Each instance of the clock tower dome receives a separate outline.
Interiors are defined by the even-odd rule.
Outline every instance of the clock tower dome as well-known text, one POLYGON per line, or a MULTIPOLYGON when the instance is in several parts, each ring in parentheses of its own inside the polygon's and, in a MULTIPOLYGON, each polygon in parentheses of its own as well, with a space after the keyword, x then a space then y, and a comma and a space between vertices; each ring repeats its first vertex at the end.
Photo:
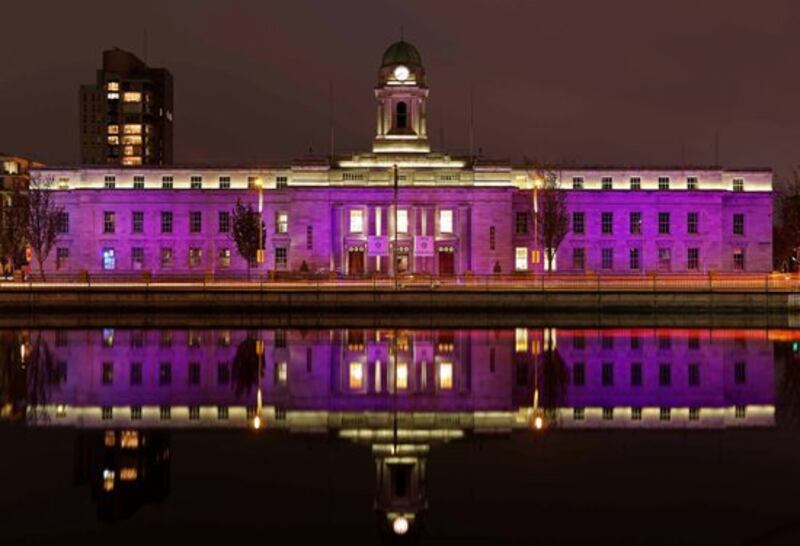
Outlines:
POLYGON ((426 124, 426 105, 428 90, 425 79, 425 73, 419 52, 412 44, 402 40, 393 44, 385 51, 378 74, 378 83, 375 89, 375 95, 378 102, 376 135, 373 144, 373 153, 430 153, 426 124))

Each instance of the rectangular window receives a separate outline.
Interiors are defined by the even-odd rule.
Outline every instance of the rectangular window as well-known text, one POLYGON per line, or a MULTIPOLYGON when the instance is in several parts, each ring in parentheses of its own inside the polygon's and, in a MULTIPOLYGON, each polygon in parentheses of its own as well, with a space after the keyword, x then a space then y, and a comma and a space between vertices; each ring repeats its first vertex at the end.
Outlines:
POLYGON ((171 407, 166 405, 163 405, 159 407, 159 416, 160 420, 170 420, 171 418, 171 407))
POLYGON ((515 247, 515 271, 527 271, 528 267, 528 247, 515 247))
POLYGON ((613 234, 613 212, 601 212, 601 234, 613 234))
POLYGON ((665 190, 669 190, 670 188, 670 181, 669 177, 659 177, 658 180, 658 189, 663 191, 665 190))
POLYGON ((699 386, 700 382, 700 371, 699 364, 695 363, 690 363, 688 369, 688 383, 690 387, 699 386))
POLYGON ((741 361, 735 363, 734 368, 734 380, 736 385, 744 385, 746 382, 746 363, 741 361))
POLYGON ((733 214, 733 235, 744 235, 745 227, 745 215, 741 213, 733 214))
POLYGON ((190 179, 190 185, 191 189, 202 189, 202 176, 191 176, 190 179))
POLYGON ((601 248, 601 269, 608 270, 613 269, 613 248, 601 248))
POLYGON ((201 265, 202 259, 202 249, 198 247, 190 247, 189 252, 189 267, 197 267, 201 265))
POLYGON ((221 268, 229 268, 231 264, 231 250, 228 248, 220 248, 219 251, 219 264, 221 268))
POLYGON ((283 234, 288 233, 288 212, 276 212, 276 225, 275 227, 276 233, 283 234))
POLYGON ((104 362, 102 365, 102 385, 111 385, 113 382, 113 362, 104 362))
POLYGON ((604 407, 602 410, 602 416, 603 420, 613 420, 614 411, 614 407, 604 407))
POLYGON ((277 176, 276 179, 276 189, 286 189, 288 186, 288 177, 286 176, 277 176))
POLYGON ((639 248, 631 248, 629 251, 629 268, 632 270, 639 270, 641 266, 640 259, 640 252, 639 248))
POLYGON ((132 214, 132 233, 143 233, 144 215, 143 211, 134 211, 132 214))
POLYGON ((102 264, 104 270, 114 270, 116 267, 116 263, 115 248, 104 248, 102 251, 102 264))
POLYGON ((219 179, 219 188, 222 189, 230 189, 230 177, 228 176, 220 176, 219 179))
POLYGON ((664 363, 659 365, 659 386, 671 386, 671 365, 664 363))
POLYGON ((641 421, 642 419, 642 408, 640 407, 632 407, 631 410, 631 420, 634 421, 641 421))
POLYGON ((641 212, 631 212, 629 215, 629 219, 630 227, 629 225, 630 234, 641 235, 642 231, 642 216, 641 212))
POLYGON ((670 234, 670 213, 666 212, 658 212, 658 230, 659 234, 670 234))
POLYGON ((169 211, 161 211, 161 233, 172 233, 173 229, 173 213, 169 211))
POLYGON ((527 234, 528 230, 528 216, 526 212, 517 212, 515 219, 515 226, 516 234, 520 235, 523 234, 527 234))
POLYGON ((190 211, 190 233, 200 233, 202 230, 202 213, 199 211, 190 211))
POLYGON ((735 178, 732 183, 734 192, 740 192, 744 191, 744 179, 739 178, 735 178))
POLYGON ((68 247, 58 247, 56 251, 56 266, 57 270, 63 270, 68 268, 69 260, 69 256, 70 252, 68 247))
POLYGON ((696 212, 688 212, 687 215, 687 233, 692 234, 698 234, 699 214, 696 212))
POLYGON ((636 191, 641 190, 641 178, 639 177, 631 177, 630 180, 630 190, 632 190, 636 191))
POLYGON ((61 234, 65 234, 69 232, 69 212, 62 211, 58 213, 56 224, 57 224, 57 232, 61 234))
POLYGON ((667 407, 661 407, 659 411, 659 420, 663 421, 667 421, 671 420, 671 408, 667 407))
POLYGON ((196 362, 191 362, 193 363, 189 363, 188 378, 188 383, 192 386, 196 386, 200 384, 200 363, 196 362))
POLYGON ((163 176, 162 179, 162 189, 173 189, 173 177, 171 176, 163 176))
POLYGON ((585 234, 585 212, 573 212, 572 219, 572 229, 573 233, 578 234, 585 234))
POLYGON ((607 362, 602 364, 601 374, 602 386, 613 386, 613 363, 607 362))
POLYGON ((200 418, 200 410, 199 406, 190 406, 189 409, 189 419, 192 420, 199 420, 200 418))
POLYGON ((585 383, 585 364, 581 362, 573 364, 573 386, 583 386, 585 383))
POLYGON ((230 213, 227 211, 218 211, 218 229, 219 233, 228 233, 230 230, 230 213))
POLYGON ((349 229, 350 233, 362 233, 364 226, 364 217, 363 210, 359 209, 354 209, 349 211, 349 229))
POLYGON ((400 233, 408 233, 408 209, 397 209, 397 231, 400 233))
POLYGON ((288 253, 286 247, 275 247, 275 264, 276 268, 281 269, 286 269, 288 262, 288 253))
POLYGON ((585 248, 581 247, 572 249, 572 259, 573 269, 581 271, 585 269, 585 248))
POLYGON ((453 211, 448 209, 444 209, 439 211, 439 225, 441 233, 453 233, 453 211))
POLYGON ((104 222, 103 233, 115 233, 115 212, 111 211, 104 211, 104 222))
POLYGON ((135 363, 131 363, 130 372, 130 376, 129 380, 131 386, 138 386, 142 384, 142 363, 138 362, 133 362, 135 363))
POLYGON ((115 187, 115 176, 105 176, 104 179, 104 188, 107 189, 114 189, 115 187))
POLYGON ((745 271, 745 257, 743 249, 736 249, 733 254, 733 265, 735 271, 745 271))
POLYGON ((688 248, 687 253, 687 269, 692 270, 699 270, 699 248, 688 248))
POLYGON ((161 362, 159 366, 159 385, 164 386, 170 385, 172 381, 172 368, 171 363, 167 362, 161 362))
POLYGON ((496 231, 495 226, 490 226, 489 229, 489 249, 493 252, 496 248, 496 231))
POLYGON ((642 367, 642 363, 632 363, 631 366, 631 386, 637 387, 642 386, 643 382, 642 367))
POLYGON ((698 186, 698 181, 697 177, 688 177, 687 180, 687 190, 694 191, 692 190, 697 190, 698 186))
POLYGON ((144 189, 145 180, 144 176, 134 176, 133 179, 133 185, 134 189, 144 189))
POLYGON ((572 182, 572 186, 574 190, 582 190, 584 187, 584 181, 583 177, 573 177, 572 182))
POLYGON ((163 247, 162 246, 160 255, 161 257, 161 264, 162 268, 168 268, 172 266, 173 260, 173 248, 163 247))
POLYGON ((306 246, 307 250, 312 250, 313 248, 313 242, 314 238, 313 233, 313 225, 307 225, 306 234, 306 246))
POLYGON ((658 248, 658 269, 662 271, 671 271, 671 248, 658 248))
POLYGON ((143 269, 144 265, 144 247, 132 247, 131 251, 132 269, 137 270, 143 269))
POLYGON ((217 381, 218 385, 226 385, 230 383, 230 368, 227 362, 218 363, 217 370, 217 381))
POLYGON ((602 177, 601 182, 601 186, 602 190, 612 190, 613 188, 613 179, 610 177, 602 177))

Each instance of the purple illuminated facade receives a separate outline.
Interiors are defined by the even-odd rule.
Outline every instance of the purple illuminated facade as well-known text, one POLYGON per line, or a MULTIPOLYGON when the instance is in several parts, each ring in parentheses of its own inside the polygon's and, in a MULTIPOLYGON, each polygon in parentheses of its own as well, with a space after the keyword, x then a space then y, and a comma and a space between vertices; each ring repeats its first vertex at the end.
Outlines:
POLYGON ((43 331, 62 378, 28 414, 33 423, 95 427, 148 426, 161 427, 247 427, 256 414, 259 390, 262 394, 264 420, 269 427, 306 429, 381 426, 380 412, 428 412, 431 417, 414 425, 421 427, 513 428, 529 426, 528 416, 541 408, 553 426, 572 427, 600 426, 645 427, 771 425, 774 420, 775 378, 773 346, 764 331, 748 330, 653 329, 564 330, 519 328, 504 330, 385 330, 365 329, 232 331, 228 330, 77 330, 43 331), (261 374, 243 369, 238 357, 246 339, 264 340, 261 374), (362 414, 376 411, 373 424, 362 414))
MULTIPOLYGON (((534 232, 541 181, 537 170, 473 157, 457 157, 431 151, 426 128, 428 87, 420 55, 412 45, 402 41, 387 49, 378 73, 376 131, 371 152, 336 158, 308 158, 281 165, 198 168, 177 166, 152 168, 103 166, 37 169, 31 173, 51 180, 66 213, 57 249, 46 265, 52 274, 149 272, 158 275, 194 273, 221 277, 247 269, 229 234, 231 212, 238 198, 260 209, 266 226, 265 262, 258 265, 258 272, 307 270, 354 276, 412 274, 450 275, 541 272, 544 268, 544 251, 534 232), (395 165, 399 192, 393 191, 395 165)), ((556 252, 555 271, 640 274, 656 272, 765 272, 772 269, 772 173, 767 170, 726 170, 718 168, 568 168, 553 170, 560 188, 567 192, 571 231, 556 252)))

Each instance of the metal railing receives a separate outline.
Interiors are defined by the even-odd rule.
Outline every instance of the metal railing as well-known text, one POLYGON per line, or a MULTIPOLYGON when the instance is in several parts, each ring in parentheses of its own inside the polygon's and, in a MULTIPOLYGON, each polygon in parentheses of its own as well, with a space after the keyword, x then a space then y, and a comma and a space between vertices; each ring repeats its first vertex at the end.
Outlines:
POLYGON ((709 292, 800 293, 800 274, 774 273, 763 274, 741 273, 623 275, 619 274, 523 274, 438 276, 425 274, 405 275, 397 277, 383 276, 350 276, 291 273, 216 273, 154 273, 135 271, 118 271, 113 273, 49 274, 45 283, 35 275, 24 281, 10 279, 0 283, 0 290, 27 289, 113 288, 182 289, 190 290, 203 289, 233 289, 311 291, 393 291, 397 290, 454 291, 484 291, 589 292, 709 292))

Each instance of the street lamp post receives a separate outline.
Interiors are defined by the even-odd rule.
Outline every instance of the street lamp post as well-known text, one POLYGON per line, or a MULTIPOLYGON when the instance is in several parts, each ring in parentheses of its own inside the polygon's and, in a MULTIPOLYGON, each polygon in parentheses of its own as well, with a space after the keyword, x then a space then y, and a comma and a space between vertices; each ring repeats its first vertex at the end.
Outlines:
POLYGON ((265 260, 264 252, 263 229, 263 219, 262 215, 263 211, 263 181, 261 177, 255 179, 255 184, 258 190, 258 213, 259 217, 258 234, 259 239, 256 260, 256 264, 263 264, 265 260))

